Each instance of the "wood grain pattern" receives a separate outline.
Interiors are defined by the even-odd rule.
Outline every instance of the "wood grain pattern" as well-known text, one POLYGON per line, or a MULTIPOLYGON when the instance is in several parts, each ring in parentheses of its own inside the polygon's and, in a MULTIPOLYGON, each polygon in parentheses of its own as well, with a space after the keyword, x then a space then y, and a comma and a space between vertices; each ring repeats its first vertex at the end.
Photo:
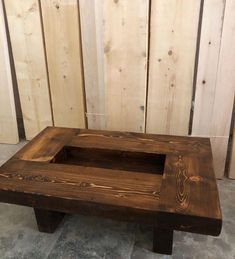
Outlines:
POLYGON ((102 1, 86 0, 79 0, 79 5, 81 24, 81 30, 83 62, 84 66, 84 76, 86 95, 86 100, 88 128, 95 129, 105 129, 105 107, 104 98, 105 94, 104 83, 104 66, 103 61, 104 57, 103 38, 103 12, 103 6, 102 1))
POLYGON ((54 120, 55 126, 76 127, 85 128, 85 118, 83 84, 82 60, 80 36, 80 27, 77 0, 58 0, 54 1, 50 0, 43 0, 41 2, 46 49, 50 85, 54 120))
POLYGON ((132 133, 110 132, 94 130, 85 130, 48 127, 0 168, 0 201, 25 205, 46 210, 76 213, 92 214, 96 215, 148 224, 169 230, 178 230, 213 235, 219 235, 221 228, 221 213, 217 188, 212 163, 212 157, 209 139, 132 133), (166 155, 165 165, 159 156, 166 155), (143 161, 148 161, 148 165, 142 166, 143 161), (117 163, 118 159, 122 164, 121 168, 117 163), (68 149, 66 154, 63 154, 64 149, 68 149))
POLYGON ((1 104, 0 113, 0 143, 4 143, 15 144, 19 141, 17 125, 16 116, 13 88, 11 73, 11 69, 10 65, 8 45, 6 33, 4 16, 2 3, 0 0, 0 106, 1 104))
POLYGON ((220 209, 218 192, 216 184, 213 184, 215 177, 212 165, 212 154, 209 152, 207 156, 195 158, 189 157, 187 155, 169 156, 166 159, 164 176, 160 193, 161 193, 161 197, 159 207, 162 212, 159 217, 160 226, 169 226, 170 224, 173 229, 180 229, 183 231, 187 231, 190 229, 197 233, 198 223, 194 216, 200 217, 201 221, 207 224, 206 230, 201 228, 200 232, 202 233, 210 229, 214 235, 218 235, 221 230, 221 209, 220 209), (181 217, 184 219, 182 224, 178 225, 181 217), (213 220, 207 222, 208 218, 213 220), (188 217, 190 214, 192 217, 188 217))
POLYGON ((161 178, 158 174, 145 174, 130 172, 125 172, 114 170, 84 167, 67 165, 48 164, 36 162, 30 162, 22 161, 21 163, 13 162, 7 169, 7 174, 3 167, 0 174, 1 179, 0 188, 6 190, 10 190, 14 187, 14 191, 30 193, 37 195, 41 195, 49 197, 59 197, 61 201, 70 199, 78 201, 89 201, 100 204, 106 205, 127 206, 131 208, 137 209, 145 211, 150 211, 157 206, 157 202, 159 198, 159 194, 161 178), (56 169, 56 176, 53 175, 56 169), (15 182, 18 186, 13 186, 15 182))
POLYGON ((159 0, 154 0, 151 8, 150 43, 149 78, 148 94, 146 133, 152 133, 186 135, 188 134, 189 120, 192 97, 194 64, 199 13, 200 5, 200 1, 188 0, 184 0, 180 1, 172 0, 163 1, 159 0))
POLYGON ((5 4, 12 48, 20 98, 21 105, 23 116, 26 139, 31 139, 47 126, 53 125, 50 102, 48 80, 47 75, 42 32, 40 16, 39 5, 37 0, 32 0, 22 1, 20 5, 18 1, 10 0, 5 0, 5 4))
POLYGON ((189 156, 205 156, 210 150, 210 141, 205 138, 199 138, 185 137, 165 135, 145 134, 139 133, 128 133, 111 131, 89 130, 89 131, 81 129, 77 135, 77 136, 71 138, 71 139, 68 143, 69 146, 78 147, 96 148, 105 149, 135 152, 140 152, 160 154, 185 154, 185 153, 189 156))
POLYGON ((104 26, 104 67, 105 89, 105 115, 106 129, 127 131, 144 132, 145 128, 146 90, 148 43, 148 22, 149 0, 123 1, 125 0, 114 1, 104 0, 103 12, 104 26))
POLYGON ((64 145, 66 143, 72 138, 72 136, 79 132, 79 130, 73 129, 48 127, 46 129, 39 134, 19 151, 18 151, 14 157, 19 159, 31 161, 36 161, 47 162, 51 161, 54 157, 61 149, 64 145), (46 151, 45 149, 45 145, 49 147, 46 151))

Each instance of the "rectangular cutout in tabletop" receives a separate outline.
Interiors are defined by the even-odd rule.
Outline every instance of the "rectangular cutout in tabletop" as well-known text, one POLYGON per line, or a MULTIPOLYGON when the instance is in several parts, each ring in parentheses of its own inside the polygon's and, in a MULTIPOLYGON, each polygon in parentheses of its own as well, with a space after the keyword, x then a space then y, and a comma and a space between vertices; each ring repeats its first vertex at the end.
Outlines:
POLYGON ((77 165, 91 167, 104 168, 120 170, 137 172, 158 174, 162 175, 164 170, 165 159, 165 155, 161 154, 155 154, 140 152, 134 152, 114 150, 109 150, 94 148, 82 148, 66 146, 55 156, 51 163, 68 164, 77 165))

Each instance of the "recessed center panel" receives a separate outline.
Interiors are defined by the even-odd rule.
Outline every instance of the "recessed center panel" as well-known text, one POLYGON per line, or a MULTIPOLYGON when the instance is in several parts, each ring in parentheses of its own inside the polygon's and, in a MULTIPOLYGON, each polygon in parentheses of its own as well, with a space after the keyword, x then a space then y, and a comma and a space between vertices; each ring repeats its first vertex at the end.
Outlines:
POLYGON ((149 173, 159 174, 163 174, 164 168, 165 159, 165 155, 161 154, 157 154, 140 152, 132 152, 126 151, 112 150, 93 148, 82 148, 67 146, 65 146, 55 157, 51 163, 67 164, 78 165, 82 166, 104 168, 120 170, 149 173))

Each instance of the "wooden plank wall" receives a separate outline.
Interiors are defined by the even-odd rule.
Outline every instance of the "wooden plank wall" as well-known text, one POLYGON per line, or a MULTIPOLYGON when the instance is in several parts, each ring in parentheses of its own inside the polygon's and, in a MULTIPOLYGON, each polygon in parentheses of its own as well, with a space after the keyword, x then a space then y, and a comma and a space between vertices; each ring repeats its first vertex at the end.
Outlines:
POLYGON ((145 110, 146 104, 147 72, 148 38, 149 0, 127 1, 110 1, 106 0, 102 1, 88 1, 80 0, 81 29, 83 44, 83 54, 87 111, 88 124, 89 128, 104 128, 112 130, 120 130, 140 132, 144 132, 145 128, 145 110))
POLYGON ((0 107, 0 143, 8 143, 15 144, 19 141, 18 135, 15 106, 14 100, 12 79, 10 63, 9 56, 8 44, 7 40, 5 23, 2 3, 0 0, 0 107))
POLYGON ((123 1, 114 1, 104 0, 103 7, 104 12, 103 16, 104 24, 104 60, 105 94, 105 118, 106 128, 112 130, 116 130, 140 132, 144 132, 145 128, 145 119, 146 97, 148 42, 148 26, 149 0, 123 1))
POLYGON ((58 0, 54 1, 48 0, 43 0, 41 3, 46 50, 49 76, 54 123, 56 126, 77 127, 84 128, 85 126, 84 104, 83 81, 81 45, 80 37, 78 8, 78 4, 77 0, 58 0))
POLYGON ((234 21, 235 5, 233 0, 205 0, 201 1, 187 0, 138 0, 134 1, 124 0, 31 0, 23 1, 5 0, 6 10, 23 115, 27 140, 31 138, 47 125, 55 125, 69 127, 86 127, 96 129, 105 129, 166 134, 187 135, 192 131, 192 135, 210 137, 212 143, 216 176, 223 177, 235 87, 234 36, 234 21))
POLYGON ((195 59, 197 36, 200 5, 200 1, 190 0, 184 0, 180 1, 170 0, 165 1, 159 0, 152 1, 151 12, 151 26, 149 70, 148 102, 147 113, 147 123, 146 132, 153 133, 187 135, 188 131, 193 89, 193 76, 195 59))
POLYGON ((104 98, 105 94, 104 87, 104 76, 103 45, 103 26, 102 22, 103 18, 103 6, 102 1, 86 0, 79 0, 80 13, 81 25, 82 49, 83 57, 84 75, 86 95, 86 115, 89 129, 105 129, 105 107, 104 98))
POLYGON ((52 125, 52 119, 48 83, 44 50, 39 5, 37 0, 29 0, 20 2, 13 0, 5 0, 5 5, 10 36, 16 73, 21 104, 25 131, 27 139, 31 139, 44 128, 49 125, 52 125))

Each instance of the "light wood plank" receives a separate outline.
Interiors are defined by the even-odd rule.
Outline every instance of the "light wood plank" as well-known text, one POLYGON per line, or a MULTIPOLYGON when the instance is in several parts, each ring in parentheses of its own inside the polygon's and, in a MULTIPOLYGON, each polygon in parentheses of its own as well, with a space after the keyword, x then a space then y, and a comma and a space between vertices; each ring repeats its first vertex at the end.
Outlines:
POLYGON ((224 172, 227 154, 228 143, 229 137, 225 137, 210 137, 211 145, 212 146, 213 162, 215 173, 217 178, 221 178, 224 176, 224 172))
POLYGON ((6 34, 4 15, 3 10, 2 1, 0 1, 0 106, 1 104, 0 113, 0 143, 4 143, 15 144, 19 141, 17 125, 16 116, 13 88, 11 73, 11 69, 10 65, 8 45, 6 34))
POLYGON ((29 0, 20 2, 13 0, 5 0, 6 11, 9 28, 12 47, 15 66, 18 85, 23 117, 26 136, 27 139, 31 139, 47 126, 52 124, 52 119, 49 94, 48 81, 46 67, 42 33, 38 0, 29 0))
POLYGON ((224 175, 224 171, 226 158, 229 135, 235 88, 235 73, 234 75, 235 62, 233 57, 235 54, 234 44, 235 38, 235 22, 234 18, 235 6, 235 2, 230 0, 226 1, 226 7, 224 15, 223 31, 221 37, 221 30, 223 17, 224 1, 212 1, 206 0, 204 10, 204 17, 202 25, 202 35, 201 39, 198 76, 196 91, 195 108, 192 133, 194 135, 203 135, 211 138, 216 176, 220 178, 224 175))
POLYGON ((217 177, 221 177, 223 174, 226 156, 228 137, 217 137, 213 134, 212 123, 212 119, 215 97, 217 89, 217 85, 216 83, 219 59, 223 21, 225 2, 222 0, 205 0, 204 5, 202 23, 198 65, 198 69, 196 85, 195 101, 193 118, 192 135, 197 136, 204 136, 208 137, 213 136, 215 137, 211 138, 214 166, 217 177))
POLYGON ((191 105, 193 84, 194 62, 195 58, 198 24, 200 5, 200 1, 190 0, 164 0, 153 0, 151 9, 150 49, 148 99, 147 110, 147 124, 146 131, 150 133, 158 133, 184 135, 188 133, 189 121, 191 105))
POLYGON ((232 147, 231 152, 230 162, 229 171, 229 177, 235 179, 235 128, 234 126, 233 133, 232 147))
POLYGON ((202 135, 211 136, 211 116, 212 116, 214 100, 216 88, 216 81, 219 58, 220 47, 222 30, 225 1, 221 0, 205 0, 204 4, 202 22, 198 64, 198 68, 196 85, 195 100, 193 119, 192 132, 193 135, 202 135))
POLYGON ((234 44, 235 40, 235 21, 234 17, 235 9, 235 2, 232 0, 226 0, 226 7, 225 11, 223 29, 221 47, 219 61, 218 72, 217 76, 215 97, 214 102, 213 111, 211 119, 212 122, 211 127, 211 131, 214 136, 229 136, 233 106, 234 97, 235 89, 235 72, 234 74, 235 66, 235 58, 234 60, 235 52, 234 44))
POLYGON ((78 5, 76 0, 43 0, 41 3, 47 56, 49 77, 51 93, 54 122, 56 126, 74 127, 78 127, 85 128, 83 81, 82 62, 80 36, 80 30, 78 10, 78 5))
POLYGON ((105 88, 105 112, 106 128, 112 130, 143 132, 145 128, 146 90, 147 65, 148 25, 149 0, 139 0, 133 1, 117 0, 113 1, 107 0, 103 0, 104 5, 103 7, 104 15, 104 66, 105 88))
POLYGON ((102 10, 102 1, 86 0, 79 0, 79 4, 81 24, 82 49, 83 54, 84 76, 86 96, 86 100, 88 128, 93 129, 104 129, 105 124, 104 111, 105 107, 104 102, 104 79, 103 48, 103 26, 102 21, 103 17, 102 10))

